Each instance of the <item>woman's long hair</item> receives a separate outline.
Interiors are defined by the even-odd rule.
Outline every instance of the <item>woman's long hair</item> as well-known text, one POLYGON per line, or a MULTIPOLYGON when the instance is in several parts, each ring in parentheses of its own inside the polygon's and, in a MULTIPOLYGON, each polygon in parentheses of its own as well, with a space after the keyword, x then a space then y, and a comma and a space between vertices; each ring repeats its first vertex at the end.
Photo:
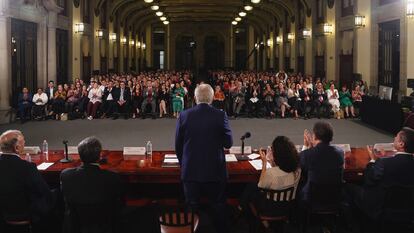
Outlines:
POLYGON ((288 137, 284 136, 277 136, 272 143, 272 147, 273 157, 275 164, 283 171, 287 173, 293 172, 296 171, 299 165, 299 159, 297 150, 295 146, 291 140, 288 137))

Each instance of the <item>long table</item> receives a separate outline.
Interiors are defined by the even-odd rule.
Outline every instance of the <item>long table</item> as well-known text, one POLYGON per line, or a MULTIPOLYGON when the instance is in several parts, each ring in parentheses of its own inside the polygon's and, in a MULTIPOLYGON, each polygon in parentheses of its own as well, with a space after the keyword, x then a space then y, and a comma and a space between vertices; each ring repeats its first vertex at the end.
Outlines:
MULTIPOLYGON (((175 153, 172 151, 154 151, 152 159, 141 157, 143 159, 131 159, 125 158, 122 151, 103 151, 100 155, 108 161, 100 166, 103 169, 107 169, 119 173, 123 180, 129 184, 175 184, 180 183, 180 168, 176 167, 163 167, 162 165, 165 154, 175 153)), ((59 183, 59 176, 61 171, 67 168, 73 168, 82 165, 78 155, 69 155, 74 160, 69 163, 62 163, 58 161, 64 157, 63 151, 59 150, 49 152, 48 161, 43 154, 31 155, 31 161, 38 165, 44 162, 55 163, 47 169, 40 172, 48 182, 59 183)), ((366 148, 352 148, 351 151, 345 154, 344 175, 344 179, 349 182, 356 182, 360 181, 364 170, 370 159, 366 148)), ((254 169, 248 161, 240 161, 238 162, 228 162, 227 167, 229 178, 229 183, 242 183, 257 182, 260 175, 260 171, 254 169)))

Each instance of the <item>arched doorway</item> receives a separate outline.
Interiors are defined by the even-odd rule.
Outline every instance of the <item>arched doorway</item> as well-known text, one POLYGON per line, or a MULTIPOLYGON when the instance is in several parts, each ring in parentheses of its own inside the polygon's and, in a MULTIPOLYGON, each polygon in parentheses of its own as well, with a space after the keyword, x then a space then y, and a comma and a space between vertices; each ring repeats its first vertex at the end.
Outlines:
POLYGON ((204 68, 209 70, 220 69, 224 68, 224 41, 219 36, 211 35, 212 36, 207 36, 205 37, 204 46, 204 68))
POLYGON ((182 36, 177 37, 176 42, 176 69, 179 70, 188 69, 192 70, 194 67, 194 51, 196 48, 196 43, 193 36, 184 35, 182 36))

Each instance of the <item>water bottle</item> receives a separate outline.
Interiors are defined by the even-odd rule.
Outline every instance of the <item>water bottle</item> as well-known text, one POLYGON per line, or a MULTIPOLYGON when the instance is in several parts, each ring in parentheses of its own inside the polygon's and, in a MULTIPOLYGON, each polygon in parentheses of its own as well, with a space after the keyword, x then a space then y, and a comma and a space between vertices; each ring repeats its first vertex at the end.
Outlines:
POLYGON ((29 153, 26 153, 25 160, 28 162, 32 162, 31 157, 29 153))
POLYGON ((48 160, 48 142, 45 140, 44 140, 42 145, 42 149, 43 155, 44 155, 46 160, 48 160))
POLYGON ((149 159, 152 159, 152 145, 151 141, 148 141, 146 145, 146 154, 148 158, 149 156, 149 159))

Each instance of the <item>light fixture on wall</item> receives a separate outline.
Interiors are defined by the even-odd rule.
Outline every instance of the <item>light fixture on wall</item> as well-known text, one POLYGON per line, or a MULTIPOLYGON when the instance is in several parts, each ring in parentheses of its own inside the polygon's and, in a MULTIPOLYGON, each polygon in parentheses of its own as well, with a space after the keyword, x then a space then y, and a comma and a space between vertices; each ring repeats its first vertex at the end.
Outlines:
POLYGON ((135 45, 135 41, 133 40, 131 40, 130 43, 131 46, 134 46, 135 45))
POLYGON ((414 0, 407 0, 407 9, 406 13, 408 18, 414 18, 414 0))
POLYGON ((128 44, 127 43, 127 39, 128 38, 125 37, 121 38, 121 43, 124 45, 128 44))
POLYGON ((256 4, 260 3, 261 0, 251 0, 252 3, 256 4))
POLYGON ((167 19, 167 17, 163 16, 161 17, 160 18, 161 21, 166 21, 167 19))
POLYGON ((85 29, 85 25, 82 23, 79 23, 75 24, 75 33, 82 34, 84 33, 85 29))
POLYGON ((277 36, 276 38, 276 42, 277 44, 281 44, 283 41, 283 40, 282 36, 277 36))
POLYGON ((110 36, 110 40, 114 42, 115 41, 117 40, 117 36, 116 33, 111 33, 110 36))
POLYGON ((104 30, 102 29, 98 29, 97 32, 97 37, 100 39, 102 39, 104 35, 104 30))
POLYGON ((160 17, 163 16, 164 13, 161 11, 157 11, 156 14, 156 16, 160 17))
POLYGON ((170 21, 167 20, 163 21, 164 26, 165 25, 168 25, 170 23, 168 22, 170 21))
POLYGON ((250 11, 254 8, 250 5, 248 4, 244 6, 244 8, 246 11, 250 11))
POLYGON ((325 23, 323 26, 323 33, 326 35, 332 34, 333 32, 333 28, 332 24, 325 23))
POLYGON ((137 48, 141 48, 141 42, 139 40, 137 43, 137 47, 136 45, 137 48))
POLYGON ((293 33, 288 33, 287 38, 290 42, 291 41, 294 40, 295 36, 295 34, 293 33))
POLYGON ((144 0, 145 3, 152 3, 154 1, 152 0, 144 0))
POLYGON ((355 15, 354 18, 354 23, 355 27, 365 27, 365 16, 359 15, 355 15))
POLYGON ((159 10, 160 6, 159 8, 159 5, 155 4, 151 6, 151 9, 155 11, 159 10))
POLYGON ((311 30, 309 29, 303 29, 302 34, 303 38, 310 38, 312 35, 311 30))
POLYGON ((235 21, 239 22, 243 19, 241 17, 237 17, 236 16, 235 21))
POLYGON ((272 47, 273 45, 273 40, 269 38, 267 41, 267 45, 268 47, 272 47))
POLYGON ((231 25, 237 25, 238 23, 238 22, 234 20, 235 21, 230 22, 233 24, 231 25))
POLYGON ((141 47, 144 51, 146 48, 146 44, 144 43, 142 43, 141 47))
POLYGON ((239 11, 239 16, 244 17, 248 14, 247 13, 243 11, 241 11, 240 13, 239 11))

